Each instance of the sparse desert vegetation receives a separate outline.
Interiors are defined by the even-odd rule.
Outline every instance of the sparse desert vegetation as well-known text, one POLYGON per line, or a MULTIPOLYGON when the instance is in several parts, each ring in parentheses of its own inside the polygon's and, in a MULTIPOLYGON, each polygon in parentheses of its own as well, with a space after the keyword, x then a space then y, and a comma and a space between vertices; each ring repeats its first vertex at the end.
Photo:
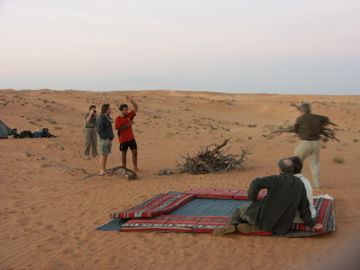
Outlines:
POLYGON ((337 156, 333 157, 333 159, 334 163, 339 164, 344 164, 345 163, 345 159, 343 157, 339 156, 337 156))

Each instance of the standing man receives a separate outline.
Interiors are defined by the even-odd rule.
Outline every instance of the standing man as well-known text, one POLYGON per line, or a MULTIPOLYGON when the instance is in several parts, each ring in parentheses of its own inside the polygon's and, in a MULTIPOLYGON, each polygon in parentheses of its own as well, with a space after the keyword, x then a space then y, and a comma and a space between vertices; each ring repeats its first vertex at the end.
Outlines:
POLYGON ((122 104, 119 106, 120 114, 115 121, 115 128, 118 132, 118 138, 120 145, 120 150, 122 154, 122 166, 127 169, 127 152, 129 147, 132 152, 132 158, 134 171, 138 171, 137 160, 137 144, 133 133, 132 126, 134 123, 134 118, 138 110, 138 106, 133 97, 129 98, 127 95, 127 101, 130 101, 133 107, 133 109, 129 111, 129 108, 127 104, 122 104))
POLYGON ((101 165, 100 175, 105 175, 106 171, 106 165, 108 156, 111 152, 112 141, 114 137, 112 126, 113 121, 110 117, 111 111, 110 105, 108 104, 103 104, 101 108, 101 114, 96 123, 96 128, 99 138, 99 151, 101 156, 100 157, 100 167, 101 165))
POLYGON ((88 112, 84 115, 85 119, 85 140, 84 159, 87 159, 86 160, 90 159, 90 149, 91 147, 93 157, 96 157, 98 153, 97 150, 97 143, 96 126, 96 122, 97 118, 96 113, 96 106, 92 104, 89 108, 89 112, 88 112))
POLYGON ((320 170, 319 166, 320 150, 320 135, 322 130, 325 126, 329 124, 329 118, 321 115, 311 114, 311 107, 309 103, 304 103, 300 105, 299 109, 301 116, 297 118, 294 128, 295 133, 297 133, 300 139, 300 144, 296 147, 295 152, 295 156, 299 156, 303 162, 307 158, 308 158, 312 175, 313 182, 315 188, 320 188, 320 170))

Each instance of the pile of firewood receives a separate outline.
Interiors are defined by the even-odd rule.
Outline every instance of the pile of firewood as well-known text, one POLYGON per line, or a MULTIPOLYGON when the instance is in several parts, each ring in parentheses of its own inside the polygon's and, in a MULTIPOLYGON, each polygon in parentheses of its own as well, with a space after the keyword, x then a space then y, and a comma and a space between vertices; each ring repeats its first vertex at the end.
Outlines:
MULTIPOLYGON (((336 133, 335 130, 329 127, 329 125, 336 125, 331 122, 326 126, 321 128, 320 134, 323 141, 333 140, 337 141, 341 141, 336 137, 336 133)), ((272 129, 270 133, 262 135, 265 137, 269 139, 272 139, 274 135, 280 135, 284 133, 291 133, 295 132, 294 130, 294 126, 290 125, 284 126, 286 125, 281 125, 274 129, 272 129)))
POLYGON ((334 140, 340 142, 340 141, 336 136, 336 134, 334 130, 328 127, 323 127, 321 130, 320 135, 321 133, 322 139, 323 141, 334 140))
POLYGON ((160 175, 180 174, 185 173, 195 174, 218 173, 227 171, 235 169, 239 169, 244 167, 246 163, 248 157, 251 153, 251 148, 241 148, 241 152, 237 155, 229 154, 226 152, 229 150, 224 148, 228 143, 230 139, 226 139, 221 145, 213 144, 201 149, 196 155, 192 156, 188 154, 186 156, 182 156, 184 162, 177 165, 177 169, 173 171, 172 170, 164 169, 159 172, 160 175))

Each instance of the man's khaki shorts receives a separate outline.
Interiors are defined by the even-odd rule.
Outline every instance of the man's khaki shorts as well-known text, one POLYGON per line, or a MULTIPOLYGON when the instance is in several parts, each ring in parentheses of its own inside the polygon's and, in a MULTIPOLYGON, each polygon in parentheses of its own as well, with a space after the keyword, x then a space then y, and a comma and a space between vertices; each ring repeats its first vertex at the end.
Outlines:
POLYGON ((98 151, 100 155, 109 155, 111 152, 112 143, 111 140, 107 139, 106 140, 100 139, 98 143, 98 151))

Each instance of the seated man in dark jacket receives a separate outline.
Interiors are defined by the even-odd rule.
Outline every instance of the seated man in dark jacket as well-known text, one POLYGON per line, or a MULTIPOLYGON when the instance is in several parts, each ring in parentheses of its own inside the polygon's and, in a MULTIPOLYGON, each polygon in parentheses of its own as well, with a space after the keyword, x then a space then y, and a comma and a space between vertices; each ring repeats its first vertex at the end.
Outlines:
POLYGON ((218 228, 214 231, 214 235, 223 235, 237 231, 249 233, 249 232, 262 231, 272 232, 276 234, 286 234, 290 228, 296 215, 298 209, 301 217, 304 220, 305 224, 311 227, 315 230, 322 230, 322 224, 315 224, 315 221, 312 219, 305 188, 301 180, 293 175, 294 166, 291 160, 287 159, 283 159, 279 161, 280 175, 276 175, 255 179, 251 184, 248 191, 248 197, 252 202, 247 206, 236 209, 231 219, 230 223, 223 227, 218 228), (261 189, 267 189, 267 194, 263 200, 256 200, 261 189))

